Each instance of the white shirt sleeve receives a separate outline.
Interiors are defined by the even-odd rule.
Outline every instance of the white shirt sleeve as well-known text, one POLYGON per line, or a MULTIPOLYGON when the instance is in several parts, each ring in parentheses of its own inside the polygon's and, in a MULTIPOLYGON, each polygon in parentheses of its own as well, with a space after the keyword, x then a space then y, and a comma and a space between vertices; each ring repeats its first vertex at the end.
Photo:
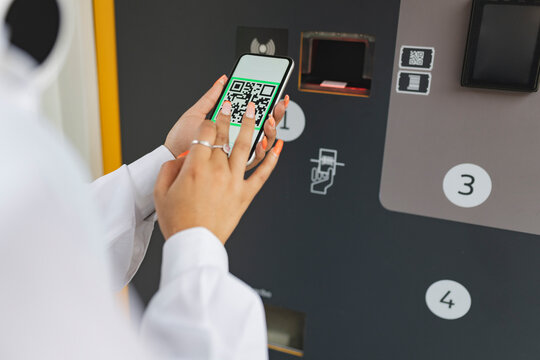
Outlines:
MULTIPOLYGON (((227 253, 220 241, 209 231, 203 228, 195 228, 178 233, 167 240, 164 246, 160 289, 151 301, 142 319, 141 334, 150 347, 155 358, 163 359, 246 360, 264 360, 268 359, 265 319, 262 303, 257 293, 244 283, 229 273, 227 253)), ((103 218, 106 245, 112 261, 114 287, 119 288, 129 281, 137 270, 144 256, 155 221, 153 195, 153 188, 162 163, 174 158, 168 149, 162 146, 139 160, 97 180, 92 185, 92 195, 103 218)))
POLYGON ((113 288, 118 291, 130 281, 138 269, 145 255, 155 222, 153 194, 154 187, 161 165, 165 162, 175 158, 165 146, 161 146, 128 166, 124 165, 119 169, 96 180, 90 185, 93 198, 100 215, 104 230, 104 240, 111 263, 112 271, 113 288))
POLYGON ((2 167, 0 183, 0 281, 2 292, 0 299, 0 359, 146 360, 153 359, 216 360, 267 359, 264 317, 260 299, 251 289, 228 273, 226 252, 220 242, 206 229, 191 229, 173 236, 164 247, 163 279, 158 293, 152 301, 144 318, 144 337, 158 346, 151 356, 124 315, 111 292, 103 239, 119 258, 118 278, 129 278, 139 257, 134 245, 150 233, 144 220, 153 210, 151 193, 161 162, 170 156, 161 148, 133 164, 95 182, 90 193, 78 158, 50 128, 23 113, 18 113, 0 99, 0 163, 2 167), (142 226, 147 229, 137 235, 142 226), (124 255, 122 247, 130 250, 124 255))
POLYGON ((48 157, 49 153, 37 161, 19 151, 12 159, 0 158, 6 172, 0 181, 0 269, 0 283, 2 287, 0 302, 0 358, 16 360, 31 359, 49 360, 64 359, 92 360, 99 359, 148 359, 136 333, 130 326, 110 289, 109 274, 103 248, 99 242, 99 226, 90 208, 90 199, 82 180, 75 182, 70 167, 55 166, 55 161, 62 164, 62 159, 48 157))
POLYGON ((100 227, 91 208, 91 198, 82 182, 76 182, 69 166, 56 168, 52 156, 46 156, 38 162, 25 155, 7 159, 1 158, 6 172, 0 183, 0 231, 0 281, 4 295, 0 299, 0 359, 79 359, 83 360, 108 359, 144 360, 153 359, 216 360, 267 360, 264 316, 260 299, 251 289, 228 273, 227 255, 219 240, 205 229, 191 229, 175 235, 165 245, 162 284, 144 316, 144 339, 148 341, 148 348, 130 325, 122 310, 117 305, 108 280, 109 273, 100 238, 100 227))
POLYGON ((160 289, 151 301, 143 318, 141 329, 143 335, 159 358, 176 359, 264 360, 268 358, 265 319, 262 302, 257 293, 244 283, 229 273, 226 250, 221 243, 211 232, 204 228, 193 228, 176 234, 167 240, 164 246, 160 289))

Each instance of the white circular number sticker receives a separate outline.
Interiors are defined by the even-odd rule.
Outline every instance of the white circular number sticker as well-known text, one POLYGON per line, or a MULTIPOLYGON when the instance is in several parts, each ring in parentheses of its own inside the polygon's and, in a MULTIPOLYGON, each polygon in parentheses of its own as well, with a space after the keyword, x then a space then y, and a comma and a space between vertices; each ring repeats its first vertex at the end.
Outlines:
POLYGON ((305 117, 304 113, 301 108, 296 102, 290 101, 290 102, 283 119, 277 127, 277 138, 281 139, 284 141, 289 142, 297 139, 302 133, 305 127, 305 117))
POLYGON ((442 319, 453 320, 460 318, 467 314, 471 306, 471 297, 467 289, 459 283, 452 280, 441 280, 432 284, 428 289, 425 296, 426 303, 431 312, 442 319))
POLYGON ((449 170, 444 179, 443 184, 443 190, 448 200, 457 206, 465 208, 470 208, 478 206, 485 202, 490 195, 492 188, 492 184, 490 176, 484 169, 477 165, 473 164, 460 164, 449 170))

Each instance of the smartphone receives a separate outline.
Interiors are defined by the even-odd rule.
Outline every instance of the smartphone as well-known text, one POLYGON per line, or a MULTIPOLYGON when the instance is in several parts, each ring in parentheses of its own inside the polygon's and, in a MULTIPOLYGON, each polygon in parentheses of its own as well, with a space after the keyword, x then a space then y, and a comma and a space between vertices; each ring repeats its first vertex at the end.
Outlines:
POLYGON ((224 101, 231 101, 232 110, 229 134, 229 144, 232 149, 240 131, 241 121, 247 106, 249 102, 254 102, 256 110, 255 121, 255 129, 252 140, 248 164, 252 163, 255 157, 255 148, 264 135, 264 124, 282 95, 294 67, 294 61, 290 58, 286 57, 251 54, 243 54, 237 61, 215 109, 212 111, 210 119, 215 122, 224 101))

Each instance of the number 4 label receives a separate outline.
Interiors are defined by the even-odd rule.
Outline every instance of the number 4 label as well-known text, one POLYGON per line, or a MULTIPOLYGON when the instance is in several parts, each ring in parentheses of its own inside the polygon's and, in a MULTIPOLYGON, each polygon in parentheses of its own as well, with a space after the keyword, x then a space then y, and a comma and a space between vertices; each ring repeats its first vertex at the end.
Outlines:
POLYGON ((443 191, 448 200, 457 206, 465 208, 470 208, 478 206, 485 202, 490 196, 492 189, 492 183, 489 174, 481 167, 474 164, 467 163, 454 166, 449 170, 444 178, 443 185, 443 191))
POLYGON ((468 291, 464 286, 457 282, 452 280, 440 280, 431 285, 426 292, 425 300, 430 311, 437 316, 443 319, 452 320, 460 318, 467 314, 471 307, 471 297, 468 291))
POLYGON ((447 304, 449 308, 453 308, 451 307, 455 305, 455 304, 452 299, 447 299, 448 297, 451 293, 451 291, 450 290, 446 292, 446 293, 440 301, 441 303, 446 304, 447 304))

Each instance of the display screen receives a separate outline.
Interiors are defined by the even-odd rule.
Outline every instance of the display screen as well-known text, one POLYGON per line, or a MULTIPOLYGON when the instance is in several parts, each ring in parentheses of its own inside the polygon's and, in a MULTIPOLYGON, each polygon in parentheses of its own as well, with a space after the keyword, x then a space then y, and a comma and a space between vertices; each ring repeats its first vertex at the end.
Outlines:
POLYGON ((249 54, 241 57, 232 73, 226 86, 225 90, 211 119, 215 122, 224 101, 230 101, 232 106, 231 120, 229 134, 229 141, 232 148, 240 130, 241 121, 249 102, 254 102, 256 110, 256 116, 255 131, 253 136, 252 145, 257 140, 259 133, 263 131, 264 123, 272 109, 283 86, 292 63, 288 58, 253 55, 249 54))
POLYGON ((503 3, 488 1, 474 1, 472 17, 463 76, 463 85, 470 86, 528 91, 535 91, 537 88, 540 57, 540 45, 539 41, 540 25, 540 5, 527 4, 514 1, 507 1, 503 3))

